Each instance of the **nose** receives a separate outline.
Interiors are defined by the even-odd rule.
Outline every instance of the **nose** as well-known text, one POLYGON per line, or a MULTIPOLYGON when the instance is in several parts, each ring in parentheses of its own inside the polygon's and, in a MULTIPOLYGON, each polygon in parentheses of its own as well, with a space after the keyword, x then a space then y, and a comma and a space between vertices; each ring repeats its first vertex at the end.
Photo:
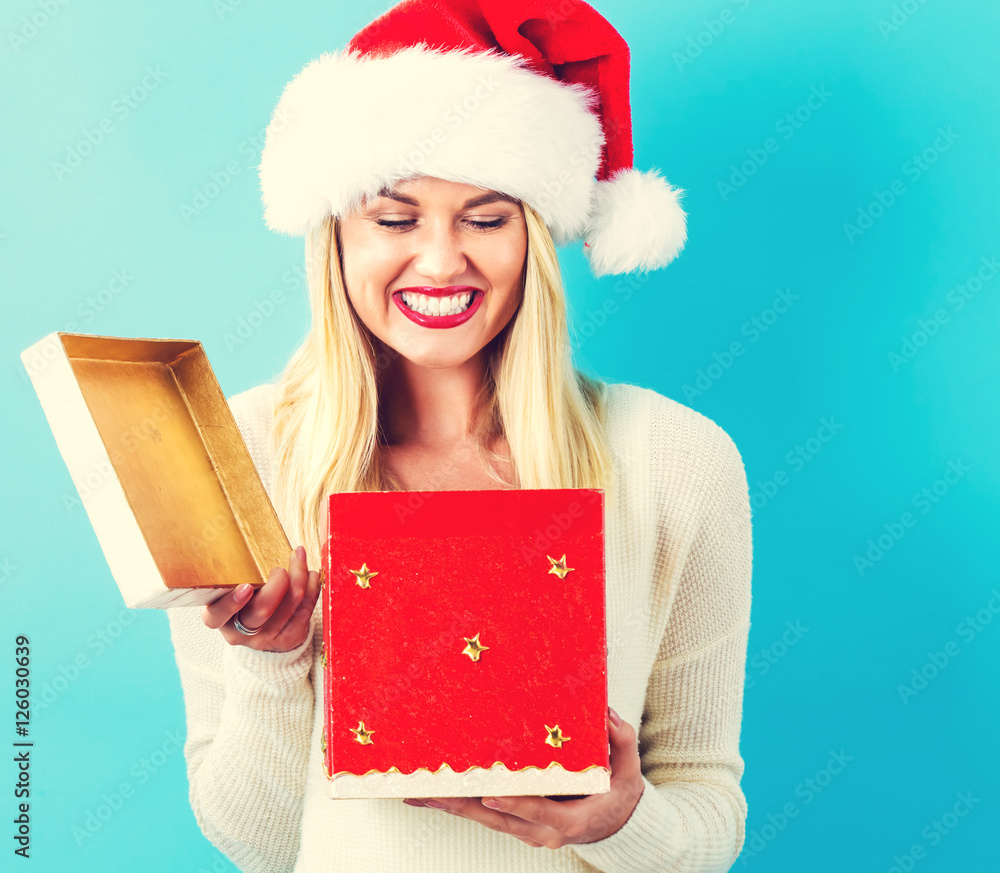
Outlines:
POLYGON ((453 226, 433 225, 429 222, 424 231, 417 240, 417 252, 414 264, 416 271, 431 283, 439 285, 447 285, 467 270, 467 260, 460 234, 453 226))

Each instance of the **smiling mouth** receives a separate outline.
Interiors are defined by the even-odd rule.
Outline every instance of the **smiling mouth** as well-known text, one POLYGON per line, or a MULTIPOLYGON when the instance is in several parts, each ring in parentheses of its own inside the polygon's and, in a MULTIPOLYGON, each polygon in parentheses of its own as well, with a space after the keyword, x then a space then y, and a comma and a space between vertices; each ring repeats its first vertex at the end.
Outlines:
POLYGON ((422 294, 415 291, 397 291, 391 297, 401 312, 411 321, 425 328, 451 328, 456 327, 470 320, 483 302, 484 294, 481 290, 470 287, 465 291, 452 295, 440 297, 422 294))
POLYGON ((446 297, 430 297, 426 295, 403 291, 400 296, 408 308, 425 316, 443 316, 459 314, 466 311, 470 306, 475 292, 467 292, 446 297))

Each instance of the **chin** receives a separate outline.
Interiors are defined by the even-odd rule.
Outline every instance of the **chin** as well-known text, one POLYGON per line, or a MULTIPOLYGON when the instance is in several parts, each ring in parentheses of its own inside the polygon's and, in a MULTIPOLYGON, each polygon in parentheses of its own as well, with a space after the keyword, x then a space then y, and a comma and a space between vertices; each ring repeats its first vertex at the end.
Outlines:
POLYGON ((425 367, 429 369, 446 369, 459 367, 468 362, 474 355, 457 356, 451 350, 448 353, 438 354, 431 353, 411 356, 403 355, 408 361, 417 366, 425 367))

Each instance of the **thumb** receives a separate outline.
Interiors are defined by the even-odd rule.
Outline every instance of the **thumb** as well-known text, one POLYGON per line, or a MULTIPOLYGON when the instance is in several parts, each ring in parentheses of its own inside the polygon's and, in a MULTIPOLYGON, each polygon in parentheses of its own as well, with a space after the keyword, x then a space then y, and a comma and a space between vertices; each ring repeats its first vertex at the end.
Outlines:
POLYGON ((631 725, 621 719, 614 710, 609 708, 609 725, 611 786, 612 792, 616 792, 620 802, 626 804, 628 814, 626 818, 630 817, 646 788, 639 755, 636 731, 631 725))
POLYGON ((636 732, 630 724, 621 719, 615 711, 609 707, 609 719, 610 763, 612 774, 638 768, 639 761, 636 732))

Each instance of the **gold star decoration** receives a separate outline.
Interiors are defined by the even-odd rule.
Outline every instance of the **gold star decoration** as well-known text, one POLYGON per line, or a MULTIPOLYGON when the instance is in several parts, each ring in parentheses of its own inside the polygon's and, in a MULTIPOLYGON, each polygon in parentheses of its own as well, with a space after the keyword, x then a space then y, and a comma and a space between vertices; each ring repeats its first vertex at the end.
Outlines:
POLYGON ((480 633, 478 633, 472 638, 464 638, 467 644, 462 653, 468 655, 473 662, 478 662, 482 652, 491 648, 482 644, 479 642, 480 633))
POLYGON ((354 729, 348 729, 355 734, 357 742, 364 745, 373 744, 371 737, 374 732, 366 729, 363 721, 359 721, 359 727, 354 729))
POLYGON ((562 744, 572 739, 562 734, 560 726, 558 724, 552 728, 545 724, 545 729, 549 733, 544 742, 556 748, 561 748, 562 744))
POLYGON ((548 572, 551 574, 555 574, 561 579, 565 579, 566 575, 575 569, 566 566, 566 555, 564 554, 558 561, 547 555, 546 556, 552 565, 548 572))
POLYGON ((358 586, 364 589, 370 588, 370 579, 375 575, 377 575, 377 571, 369 571, 366 564, 364 562, 359 570, 350 570, 350 572, 356 576, 356 581, 358 586))

